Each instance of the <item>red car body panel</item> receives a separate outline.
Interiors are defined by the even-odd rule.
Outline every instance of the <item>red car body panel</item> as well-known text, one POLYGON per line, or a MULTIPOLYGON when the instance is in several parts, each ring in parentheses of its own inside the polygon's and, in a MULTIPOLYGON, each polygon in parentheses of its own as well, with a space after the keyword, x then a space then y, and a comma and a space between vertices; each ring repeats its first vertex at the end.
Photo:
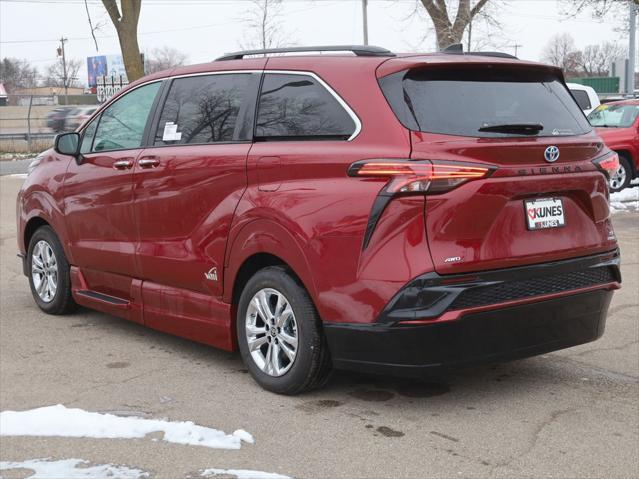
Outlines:
MULTIPOLYGON (((44 154, 43 164, 28 177, 18 199, 19 252, 26 254, 28 236, 39 222, 49 223, 60 238, 72 268, 73 295, 78 303, 177 335, 229 350, 236 349, 234 321, 237 280, 245 263, 260 255, 270 255, 287 264, 307 289, 324 323, 372 324, 405 283, 425 273, 454 274, 554 261, 615 250, 616 244, 609 219, 605 178, 591 162, 606 151, 594 133, 577 137, 504 140, 477 139, 410 132, 397 120, 377 82, 378 77, 429 63, 499 63, 537 65, 508 59, 421 55, 392 58, 292 57, 225 61, 180 68, 141 79, 109 101, 108 105, 137 85, 155 79, 218 71, 250 70, 309 71, 326 81, 360 118, 363 128, 352 141, 299 141, 167 146, 88 154, 82 165, 51 150, 44 154), (498 168, 490 178, 473 181, 444 194, 396 197, 383 212, 366 248, 362 247, 371 207, 387 179, 347 177, 348 166, 357 161, 378 158, 453 160, 493 165, 498 168), (525 232, 523 199, 558 196, 564 199, 568 224, 563 229, 525 232), (550 143, 562 148, 561 160, 551 166, 539 160, 550 143), (133 168, 123 171, 113 169, 113 161, 130 158, 133 168), (85 294, 85 290, 124 300, 120 305, 85 294), (139 159, 157 160, 157 167, 140 168, 139 159), (463 259, 460 263, 446 263, 451 256, 463 259), (218 281, 206 280, 214 270, 218 281)), ((458 319, 465 311, 452 312, 442 319, 458 319)), ((598 289, 615 289, 619 284, 613 280, 598 289)), ((524 304, 542 298, 516 300, 507 304, 524 304)))
POLYGON ((458 189, 443 194, 426 196, 426 218, 429 244, 435 269, 439 274, 447 274, 496 269, 568 258, 578 249, 585 255, 608 251, 615 247, 616 241, 607 237, 610 228, 607 186, 605 179, 591 161, 602 153, 602 144, 594 134, 584 135, 578 143, 572 138, 556 138, 552 141, 563 151, 559 160, 551 165, 538 162, 548 144, 548 138, 524 140, 482 139, 470 140, 466 138, 416 133, 413 137, 413 158, 458 161, 474 161, 499 167, 491 177, 481 181, 471 182, 458 189), (537 197, 560 197, 564 199, 564 208, 571 224, 567 227, 528 232, 523 211, 523 200, 537 197), (459 258, 458 262, 445 262, 449 258, 459 258), (477 204, 486 206, 478 209, 477 204))
MULTIPOLYGON (((629 158, 634 168, 631 173, 636 176, 639 171, 639 118, 637 118, 631 126, 626 128, 610 128, 602 127, 596 128, 596 132, 605 143, 608 148, 624 155, 629 158)), ((628 104, 635 105, 639 104, 638 100, 625 100, 611 103, 607 105, 621 105, 628 104)))

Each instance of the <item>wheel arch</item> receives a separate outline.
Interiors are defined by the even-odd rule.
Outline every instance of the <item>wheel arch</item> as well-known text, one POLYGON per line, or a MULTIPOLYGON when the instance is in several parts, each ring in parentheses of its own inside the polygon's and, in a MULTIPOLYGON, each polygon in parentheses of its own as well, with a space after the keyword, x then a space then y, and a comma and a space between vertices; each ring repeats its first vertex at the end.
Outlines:
POLYGON ((316 290, 311 271, 301 246, 291 233, 279 224, 269 220, 255 220, 245 225, 234 235, 227 252, 224 271, 224 289, 223 300, 228 303, 236 304, 243 287, 254 273, 267 266, 278 265, 286 266, 305 288, 315 304, 316 290))
POLYGON ((28 249, 30 241, 32 237, 39 228, 43 226, 48 226, 54 229, 49 222, 39 216, 35 216, 28 220, 25 225, 23 237, 24 245, 26 250, 28 249))
POLYGON ((637 175, 637 170, 634 166, 633 158, 632 154, 630 150, 623 148, 619 148, 621 149, 615 149, 614 151, 620 156, 624 157, 628 162, 630 167, 630 172, 629 170, 630 176, 634 179, 637 175))

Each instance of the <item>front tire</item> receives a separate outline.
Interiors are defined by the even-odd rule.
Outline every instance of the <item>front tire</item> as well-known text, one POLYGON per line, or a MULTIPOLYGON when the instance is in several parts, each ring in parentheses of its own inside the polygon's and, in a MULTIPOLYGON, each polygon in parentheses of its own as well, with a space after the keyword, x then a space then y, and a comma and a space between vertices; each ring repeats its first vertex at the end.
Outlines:
POLYGON ((30 287, 34 299, 39 308, 46 313, 57 315, 68 314, 78 307, 73 299, 71 291, 70 267, 58 238, 50 226, 41 226, 33 235, 29 243, 27 254, 27 270, 30 287))
POLYGON ((610 191, 613 193, 618 192, 622 190, 628 186, 632 178, 631 169, 631 164, 629 160, 626 156, 619 154, 619 166, 618 170, 611 175, 609 182, 610 191))
POLYGON ((280 394, 293 395, 319 387, 325 383, 330 372, 330 360, 327 346, 321 328, 321 321, 317 312, 304 287, 282 266, 272 266, 259 271, 248 281, 240 297, 236 321, 238 342, 242 358, 250 373, 257 383, 267 390, 280 394))

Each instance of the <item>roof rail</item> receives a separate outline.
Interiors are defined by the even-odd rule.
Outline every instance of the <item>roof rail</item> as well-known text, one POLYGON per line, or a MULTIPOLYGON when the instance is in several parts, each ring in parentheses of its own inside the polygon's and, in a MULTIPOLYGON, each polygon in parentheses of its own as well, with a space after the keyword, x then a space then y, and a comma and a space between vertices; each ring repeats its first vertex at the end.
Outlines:
POLYGON ((388 50, 377 46, 351 45, 331 45, 329 46, 320 46, 298 47, 264 49, 240 51, 226 54, 216 59, 215 61, 233 60, 242 59, 246 56, 301 52, 299 53, 312 52, 338 52, 349 51, 353 53, 357 56, 367 57, 388 56, 395 56, 395 54, 388 50))
POLYGON ((456 43, 448 46, 441 51, 441 53, 446 54, 454 54, 480 56, 484 56, 504 58, 515 59, 519 59, 515 56, 507 53, 499 52, 464 52, 462 43, 456 43))

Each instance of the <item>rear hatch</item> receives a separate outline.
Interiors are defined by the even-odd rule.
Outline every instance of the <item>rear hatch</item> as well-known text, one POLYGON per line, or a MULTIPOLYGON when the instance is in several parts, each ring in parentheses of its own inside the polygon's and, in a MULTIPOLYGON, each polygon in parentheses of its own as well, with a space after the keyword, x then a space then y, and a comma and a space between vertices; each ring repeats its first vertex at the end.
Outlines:
POLYGON ((545 67, 513 64, 446 64, 402 71, 381 79, 380 84, 399 119, 411 132, 412 151, 410 159, 473 164, 492 167, 489 176, 469 181, 447 192, 426 194, 425 222, 430 251, 436 271, 443 274, 470 272, 545 262, 592 254, 613 249, 616 244, 609 218, 606 178, 592 161, 608 153, 568 92, 558 71, 545 67))

